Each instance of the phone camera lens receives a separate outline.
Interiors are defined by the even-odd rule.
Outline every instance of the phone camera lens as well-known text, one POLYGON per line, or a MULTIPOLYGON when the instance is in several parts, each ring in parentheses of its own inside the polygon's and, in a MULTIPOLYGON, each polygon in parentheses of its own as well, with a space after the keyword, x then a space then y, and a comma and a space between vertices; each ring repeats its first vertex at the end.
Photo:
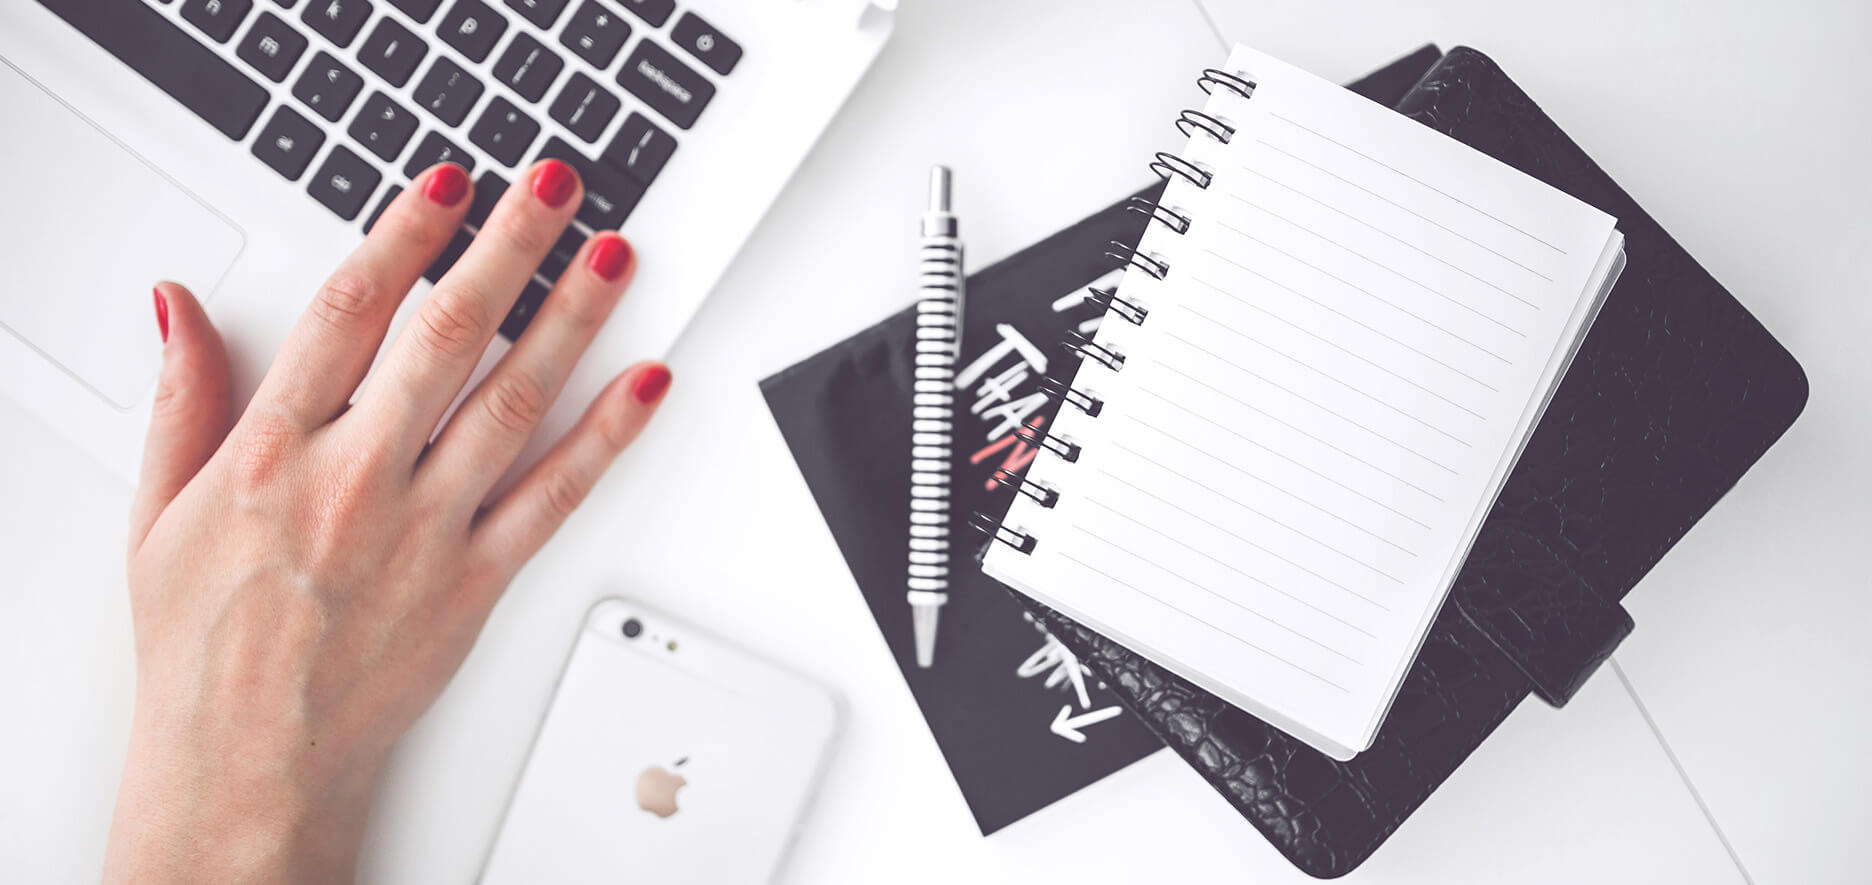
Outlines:
POLYGON ((642 622, 635 618, 628 618, 622 625, 622 632, 625 637, 633 639, 641 635, 643 628, 642 622))

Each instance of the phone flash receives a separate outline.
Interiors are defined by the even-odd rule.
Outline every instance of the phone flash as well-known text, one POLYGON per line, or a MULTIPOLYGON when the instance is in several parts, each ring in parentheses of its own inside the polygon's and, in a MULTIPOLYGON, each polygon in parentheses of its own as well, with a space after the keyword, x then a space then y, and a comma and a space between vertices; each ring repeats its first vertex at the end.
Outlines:
POLYGON ((667 650, 674 652, 677 648, 677 642, 672 639, 667 644, 667 650))

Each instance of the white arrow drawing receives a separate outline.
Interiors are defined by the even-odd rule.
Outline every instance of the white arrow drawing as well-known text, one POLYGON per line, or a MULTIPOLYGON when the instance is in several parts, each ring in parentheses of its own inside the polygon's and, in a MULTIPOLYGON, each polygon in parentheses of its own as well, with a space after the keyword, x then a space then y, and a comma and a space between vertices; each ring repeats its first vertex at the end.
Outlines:
POLYGON ((1078 728, 1096 724, 1118 716, 1122 709, 1116 705, 1074 716, 1070 715, 1072 708, 1069 704, 1061 707, 1051 726, 1051 732, 1074 743, 1085 743, 1086 737, 1078 728))
POLYGON ((1045 688, 1052 689, 1066 681, 1070 682, 1082 708, 1090 708, 1089 694, 1085 682, 1085 668, 1078 663, 1072 652, 1049 635, 1039 649, 1017 667, 1017 677, 1024 679, 1052 670, 1044 681, 1045 688))

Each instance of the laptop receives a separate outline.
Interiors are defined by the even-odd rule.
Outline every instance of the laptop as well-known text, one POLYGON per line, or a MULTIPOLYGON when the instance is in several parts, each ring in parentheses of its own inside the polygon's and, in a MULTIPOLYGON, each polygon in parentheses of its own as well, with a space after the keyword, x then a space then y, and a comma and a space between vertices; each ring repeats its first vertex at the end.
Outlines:
MULTIPOLYGON (((579 169, 588 193, 574 224, 516 303, 476 374, 484 373, 519 334, 580 241, 594 230, 617 228, 634 243, 640 261, 636 280, 545 421, 536 448, 563 432, 607 379, 632 361, 663 356, 888 38, 895 0, 21 0, 0 7, 0 109, 8 135, 0 143, 8 199, 0 208, 0 247, 10 279, 0 298, 0 389, 126 478, 134 477, 161 355, 149 288, 160 278, 183 282, 203 301, 229 347, 237 394, 244 403, 318 284, 358 242, 384 204, 427 166, 446 159, 463 164, 476 182, 475 207, 453 245, 426 277, 433 282, 458 254, 507 184, 538 158, 557 157, 579 169)), ((397 316, 404 323, 428 286, 421 283, 397 316)))

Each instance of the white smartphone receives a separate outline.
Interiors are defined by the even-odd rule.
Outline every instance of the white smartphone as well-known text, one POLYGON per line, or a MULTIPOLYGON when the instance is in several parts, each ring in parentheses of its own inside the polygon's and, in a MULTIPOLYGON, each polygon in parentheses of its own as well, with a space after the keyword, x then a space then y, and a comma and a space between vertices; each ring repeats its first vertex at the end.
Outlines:
POLYGON ((818 784, 838 727, 839 705, 828 689, 627 599, 607 598, 594 605, 582 626, 480 877, 483 883, 766 882, 776 875, 818 784))

